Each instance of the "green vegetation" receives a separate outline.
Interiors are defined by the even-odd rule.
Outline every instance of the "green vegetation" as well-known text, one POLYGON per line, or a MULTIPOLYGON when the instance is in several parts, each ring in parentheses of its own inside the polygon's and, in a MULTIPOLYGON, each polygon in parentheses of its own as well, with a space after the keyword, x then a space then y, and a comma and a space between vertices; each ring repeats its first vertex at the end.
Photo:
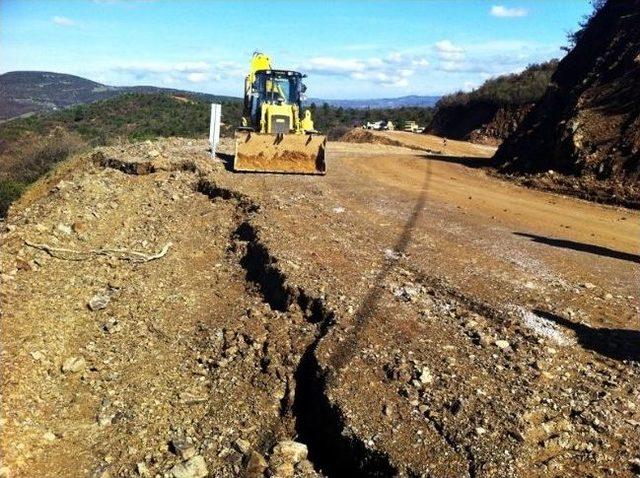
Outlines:
POLYGON ((325 103, 319 107, 313 102, 309 107, 313 116, 315 128, 326 134, 330 140, 338 139, 353 127, 358 126, 370 121, 372 122, 381 120, 392 121, 396 127, 401 128, 405 122, 411 120, 415 121, 419 124, 425 126, 430 123, 433 115, 433 108, 423 107, 410 107, 375 109, 356 109, 352 108, 332 107, 325 103))
POLYGON ((30 133, 24 135, 10 145, 9 150, 0 155, 0 216, 4 216, 10 204, 21 195, 27 185, 33 182, 50 170, 52 166, 86 147, 86 143, 75 133, 70 133, 59 127, 44 136, 30 133))
MULTIPOLYGON (((0 217, 6 214, 7 209, 11 202, 20 196, 25 187, 50 170, 55 164, 80 151, 121 140, 136 141, 172 136, 203 138, 208 136, 210 117, 210 103, 195 96, 160 93, 132 93, 88 104, 75 106, 50 113, 35 114, 29 117, 14 119, 0 125, 0 217)), ((333 108, 326 104, 319 107, 312 103, 309 108, 313 111, 316 128, 325 133, 332 139, 337 139, 354 126, 369 121, 390 120, 399 125, 408 120, 414 120, 421 124, 428 124, 433 111, 429 108, 370 109, 333 108)), ((243 103, 239 100, 222 101, 222 136, 230 136, 240 123, 243 103)))
POLYGON ((478 88, 468 93, 460 92, 445 96, 438 101, 436 108, 438 109, 484 105, 498 108, 503 107, 519 106, 537 101, 542 97, 548 86, 551 77, 558 65, 558 60, 552 60, 545 63, 529 65, 522 73, 505 75, 487 80, 478 88))
POLYGON ((27 185, 26 183, 21 182, 8 179, 0 179, 0 217, 5 215, 11 203, 20 197, 27 185))
POLYGON ((589 15, 585 15, 579 23, 579 27, 576 31, 572 31, 567 33, 567 37, 568 45, 561 48, 566 51, 570 51, 575 46, 582 36, 587 27, 589 23, 595 16, 606 4, 608 0, 589 0, 592 7, 592 11, 589 15))
MULTIPOLYGON (((194 98, 161 94, 149 94, 133 93, 106 100, 84 105, 79 105, 52 113, 35 115, 27 118, 13 120, 0 125, 0 141, 10 141, 18 139, 26 133, 46 134, 56 128, 61 128, 77 134, 90 145, 105 144, 116 138, 126 139, 131 141, 151 139, 161 136, 174 136, 201 137, 208 134, 209 124, 210 105, 194 98)), ((239 120, 241 113, 241 101, 230 101, 223 103, 224 121, 235 125, 239 120)))
MULTIPOLYGON (((209 132, 210 104, 192 97, 161 94, 145 94, 135 93, 84 105, 80 105, 50 113, 38 114, 9 121, 0 125, 0 217, 5 215, 10 203, 18 198, 27 185, 36 180, 51 169, 54 165, 75 153, 118 140, 138 141, 164 136, 205 137, 209 132)), ((230 134, 240 121, 241 109, 240 101, 223 102, 223 134, 230 134)))

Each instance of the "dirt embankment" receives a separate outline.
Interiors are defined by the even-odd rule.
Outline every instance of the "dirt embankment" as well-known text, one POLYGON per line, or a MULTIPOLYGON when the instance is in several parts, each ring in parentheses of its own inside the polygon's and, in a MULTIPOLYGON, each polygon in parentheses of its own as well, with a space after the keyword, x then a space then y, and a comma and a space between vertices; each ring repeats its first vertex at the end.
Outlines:
POLYGON ((450 155, 487 158, 495 152, 495 146, 475 144, 465 141, 460 141, 447 139, 429 134, 420 134, 401 131, 368 131, 360 129, 353 129, 341 138, 340 142, 353 143, 363 143, 377 145, 384 145, 411 149, 425 152, 426 154, 450 156, 450 155))
POLYGON ((405 146, 402 142, 389 138, 380 134, 378 134, 359 128, 354 128, 349 131, 340 138, 340 141, 354 143, 362 143, 381 144, 393 146, 405 146))
POLYGON ((447 106, 442 106, 437 109, 429 129, 432 134, 453 139, 469 141, 480 144, 495 145, 499 144, 517 129, 518 124, 534 104, 528 104, 509 107, 501 107, 495 104, 474 103, 470 104, 447 106))
POLYGON ((353 130, 352 135, 345 135, 345 139, 355 138, 359 141, 351 141, 351 142, 375 144, 380 145, 387 145, 411 149, 423 152, 434 157, 443 157, 452 156, 461 159, 467 158, 472 161, 475 159, 480 160, 476 162, 489 166, 490 162, 483 160, 491 157, 494 153, 496 148, 490 145, 485 145, 472 143, 465 141, 453 140, 429 134, 419 134, 401 131, 377 131, 373 132, 367 131, 353 130))
POLYGON ((423 151, 432 158, 454 156, 456 160, 473 167, 482 168, 488 173, 498 178, 530 188, 571 196, 599 203, 626 207, 634 209, 640 209, 640 202, 637 198, 637 186, 633 183, 608 180, 599 180, 590 174, 580 177, 564 175, 552 170, 537 174, 522 174, 510 173, 499 170, 495 159, 491 159, 497 149, 490 145, 451 140, 444 141, 444 138, 428 134, 417 134, 402 132, 392 131, 390 132, 375 132, 360 136, 360 141, 375 144, 385 144, 388 140, 390 144, 423 151), (369 141, 373 137, 375 141, 369 141))
MULTIPOLYGON (((233 174, 224 167, 234 146, 223 140, 220 159, 211 160, 204 141, 170 139, 104 149, 78 160, 20 200, 12 207, 2 239, 2 464, 12 477, 164 477, 249 476, 253 477, 382 476, 483 477, 634 476, 640 465, 636 436, 640 419, 637 291, 630 280, 638 270, 636 215, 531 191, 487 177, 481 170, 460 164, 459 156, 437 156, 385 144, 329 143, 327 176, 233 174)), ((460 156, 491 148, 451 141, 460 156)), ((424 142, 430 136, 406 134, 424 142)))
POLYGON ((496 153, 496 158, 505 174, 528 175, 527 181, 532 184, 597 199, 609 196, 616 202, 636 207, 640 206, 640 189, 637 182, 640 177, 640 49, 640 0, 609 1, 591 20, 580 36, 575 47, 560 63, 543 98, 525 118, 516 132, 505 141, 496 153), (539 176, 550 170, 560 174, 555 175, 539 176))

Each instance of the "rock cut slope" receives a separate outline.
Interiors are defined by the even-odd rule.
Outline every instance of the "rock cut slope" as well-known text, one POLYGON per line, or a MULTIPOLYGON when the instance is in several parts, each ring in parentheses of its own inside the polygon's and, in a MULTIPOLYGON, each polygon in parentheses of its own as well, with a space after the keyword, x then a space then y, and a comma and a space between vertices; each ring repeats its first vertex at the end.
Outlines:
POLYGON ((640 192, 637 186, 640 175, 640 72, 640 0, 610 0, 598 11, 581 33, 575 46, 560 63, 543 98, 525 118, 516 131, 497 150, 496 159, 504 172, 519 174, 544 172, 554 170, 568 175, 586 179, 574 188, 595 191, 606 188, 609 195, 627 197, 632 204, 639 204, 640 192), (603 184, 592 184, 590 177, 603 184))

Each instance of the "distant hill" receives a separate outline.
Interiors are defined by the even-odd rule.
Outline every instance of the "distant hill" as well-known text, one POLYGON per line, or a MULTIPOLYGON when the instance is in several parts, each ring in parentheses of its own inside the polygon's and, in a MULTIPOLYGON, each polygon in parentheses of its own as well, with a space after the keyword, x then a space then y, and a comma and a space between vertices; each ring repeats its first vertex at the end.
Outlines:
MULTIPOLYGON (((74 105, 85 104, 115 97, 127 93, 163 93, 190 96, 206 102, 219 102, 239 99, 236 97, 210 94, 151 86, 133 86, 121 87, 106 85, 73 75, 52 72, 32 71, 15 71, 0 74, 0 121, 35 112, 52 111, 74 105)), ((331 100, 314 98, 306 101, 306 106, 315 103, 319 106, 326 102, 331 106, 358 109, 372 108, 379 109, 410 107, 433 107, 440 97, 434 96, 413 96, 394 98, 370 99, 358 100, 336 99, 331 100)))
POLYGON ((314 102, 318 107, 325 103, 331 106, 336 107, 359 109, 371 108, 374 109, 382 109, 408 107, 433 107, 441 97, 439 96, 423 96, 412 95, 394 98, 366 99, 332 99, 310 98, 304 102, 307 106, 314 102))
POLYGON ((77 76, 59 73, 32 71, 15 71, 6 73, 0 75, 0 121, 30 113, 56 110, 74 105, 91 103, 97 101, 112 98, 127 93, 165 93, 193 97, 203 101, 214 102, 237 99, 233 97, 216 95, 150 86, 115 87, 99 83, 77 76))
POLYGON ((429 129, 432 133, 450 138, 468 140, 476 142, 494 144, 501 142, 513 132, 526 114, 543 95, 558 64, 558 60, 552 60, 545 63, 529 65, 522 73, 504 75, 489 79, 479 87, 470 92, 459 92, 444 96, 438 101, 433 119, 429 129))
MULTIPOLYGON (((0 123, 0 218, 4 215, 12 201, 16 199, 28 185, 46 173, 57 163, 76 153, 87 150, 92 147, 126 140, 135 141, 171 136, 206 138, 209 130, 210 102, 196 98, 161 92, 157 93, 125 93, 109 99, 74 105, 54 111, 46 111, 0 123)), ((222 135, 230 135, 240 121, 242 103, 238 98, 222 102, 222 135)))
MULTIPOLYGON (((35 135, 44 137, 59 129, 76 135, 92 146, 106 144, 118 138, 133 140, 145 140, 163 136, 206 137, 209 130, 210 108, 209 103, 198 98, 190 98, 158 92, 160 93, 125 93, 109 99, 74 105, 56 111, 42 112, 0 124, 0 155, 8 149, 16 149, 14 144, 22 138, 35 135)), ((240 121, 242 103, 239 99, 223 100, 222 134, 230 134, 240 121)))

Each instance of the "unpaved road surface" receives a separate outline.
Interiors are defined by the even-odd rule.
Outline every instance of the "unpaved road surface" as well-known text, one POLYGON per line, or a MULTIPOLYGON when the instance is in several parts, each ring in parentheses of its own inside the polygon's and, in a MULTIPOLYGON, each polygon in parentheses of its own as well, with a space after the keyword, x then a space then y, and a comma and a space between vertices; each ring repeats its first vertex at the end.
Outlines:
MULTIPOLYGON (((391 476, 478 477, 636 476, 640 471, 640 335, 638 289, 640 222, 638 213, 524 189, 488 176, 476 166, 492 152, 449 141, 445 156, 396 146, 331 142, 328 148, 328 174, 324 177, 241 174, 228 172, 229 144, 218 159, 210 160, 203 141, 171 139, 108 149, 69 162, 14 205, 2 237, 2 472, 13 477, 391 476)), ((401 141, 421 141, 420 135, 395 135, 401 141)))

